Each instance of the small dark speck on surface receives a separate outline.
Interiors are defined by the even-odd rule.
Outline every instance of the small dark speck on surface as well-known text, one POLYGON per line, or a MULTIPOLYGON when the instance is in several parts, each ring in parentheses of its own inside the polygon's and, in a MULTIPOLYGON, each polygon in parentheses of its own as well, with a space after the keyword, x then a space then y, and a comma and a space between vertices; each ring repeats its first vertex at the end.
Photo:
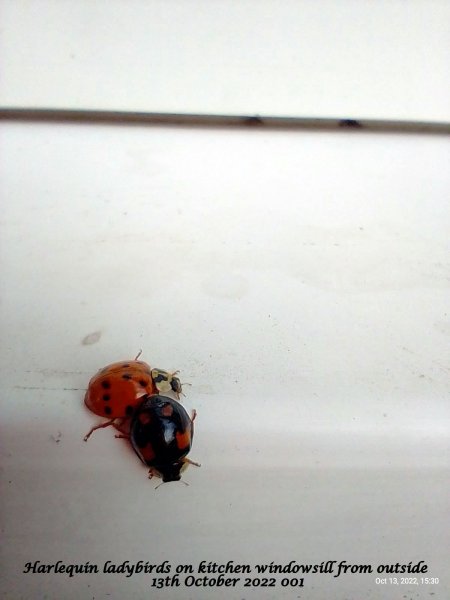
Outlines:
POLYGON ((249 116, 251 117, 246 117, 243 121, 245 125, 253 126, 258 125, 262 125, 264 124, 262 119, 260 117, 256 116, 249 116))
POLYGON ((353 119, 343 119, 339 121, 339 127, 348 128, 361 128, 362 124, 358 121, 353 119))
POLYGON ((82 345, 92 345, 96 343, 100 340, 102 333, 101 331, 95 331, 85 336, 82 340, 82 345))

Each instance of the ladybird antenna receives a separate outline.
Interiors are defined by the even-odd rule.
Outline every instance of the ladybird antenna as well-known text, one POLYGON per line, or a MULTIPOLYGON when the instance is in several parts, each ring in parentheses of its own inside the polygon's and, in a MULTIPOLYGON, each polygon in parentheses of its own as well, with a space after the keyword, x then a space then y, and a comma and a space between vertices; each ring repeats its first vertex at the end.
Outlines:
POLYGON ((134 359, 135 360, 136 360, 140 357, 142 353, 142 349, 140 349, 137 355, 134 359))
MULTIPOLYGON (((190 383, 182 383, 181 386, 182 389, 185 386, 192 386, 192 384, 190 383)), ((186 398, 186 395, 182 390, 181 388, 181 392, 180 390, 179 394, 186 398)))

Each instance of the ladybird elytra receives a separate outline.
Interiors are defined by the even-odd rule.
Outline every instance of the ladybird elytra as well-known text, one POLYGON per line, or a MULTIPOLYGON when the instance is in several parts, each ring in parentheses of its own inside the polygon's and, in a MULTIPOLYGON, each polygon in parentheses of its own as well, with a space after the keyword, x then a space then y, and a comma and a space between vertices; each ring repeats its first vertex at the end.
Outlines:
POLYGON ((131 419, 130 432, 130 441, 136 453, 144 464, 150 467, 151 476, 155 472, 162 477, 164 482, 177 481, 181 478, 180 472, 185 463, 197 464, 185 458, 191 449, 193 434, 193 421, 195 414, 195 410, 190 418, 184 407, 177 401, 172 398, 158 394, 145 396, 131 419), (150 443, 152 455, 147 451, 150 443))
POLYGON ((108 422, 92 427, 85 437, 85 442, 95 430, 112 425, 126 436, 129 432, 129 421, 136 408, 140 403, 143 396, 157 392, 151 374, 151 367, 145 362, 137 360, 138 356, 135 360, 116 362, 106 366, 100 370, 91 378, 84 399, 85 404, 90 411, 97 415, 107 418, 108 422))

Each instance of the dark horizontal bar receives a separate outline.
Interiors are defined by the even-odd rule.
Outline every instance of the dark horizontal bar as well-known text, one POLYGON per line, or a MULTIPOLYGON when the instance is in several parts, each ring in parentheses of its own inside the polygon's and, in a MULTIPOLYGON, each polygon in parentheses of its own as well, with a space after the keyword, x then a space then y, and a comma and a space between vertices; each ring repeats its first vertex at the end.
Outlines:
POLYGON ((287 117, 250 115, 219 115, 197 114, 162 113, 123 111, 77 110, 54 109, 9 108, 0 108, 0 120, 47 122, 71 122, 101 124, 125 124, 203 127, 249 127, 247 128, 334 130, 432 134, 450 134, 450 123, 440 122, 365 119, 341 118, 287 117))

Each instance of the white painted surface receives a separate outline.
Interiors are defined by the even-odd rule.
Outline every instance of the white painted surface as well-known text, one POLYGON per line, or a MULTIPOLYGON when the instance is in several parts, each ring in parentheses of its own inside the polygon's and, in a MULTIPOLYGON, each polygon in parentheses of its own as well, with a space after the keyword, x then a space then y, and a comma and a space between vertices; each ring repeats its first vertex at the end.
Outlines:
POLYGON ((448 141, 442 137, 178 129, 172 128, 1 124, 1 215, 2 453, 2 590, 6 598, 300 598, 447 598, 450 581, 448 566, 449 374, 449 202, 448 141), (152 366, 181 369, 187 392, 186 406, 198 409, 192 458, 203 463, 201 469, 189 468, 184 478, 191 486, 171 484, 154 491, 135 455, 108 430, 98 431, 86 445, 81 438, 97 419, 83 408, 83 391, 91 375, 108 362, 133 357, 140 347, 152 366), (376 586, 376 574, 355 576, 306 575, 304 590, 177 588, 155 591, 146 575, 26 575, 21 572, 28 561, 52 563, 60 559, 67 563, 141 561, 197 564, 201 560, 242 563, 343 560, 360 564, 427 562, 430 576, 441 578, 439 586, 376 586))
POLYGON ((67 0, 2 0, 0 42, 0 105, 22 107, 96 109, 178 112, 369 118, 439 121, 450 121, 449 42, 450 3, 444 0, 349 0, 345 2, 300 0, 221 1, 197 0, 126 0, 71 1, 67 0))

